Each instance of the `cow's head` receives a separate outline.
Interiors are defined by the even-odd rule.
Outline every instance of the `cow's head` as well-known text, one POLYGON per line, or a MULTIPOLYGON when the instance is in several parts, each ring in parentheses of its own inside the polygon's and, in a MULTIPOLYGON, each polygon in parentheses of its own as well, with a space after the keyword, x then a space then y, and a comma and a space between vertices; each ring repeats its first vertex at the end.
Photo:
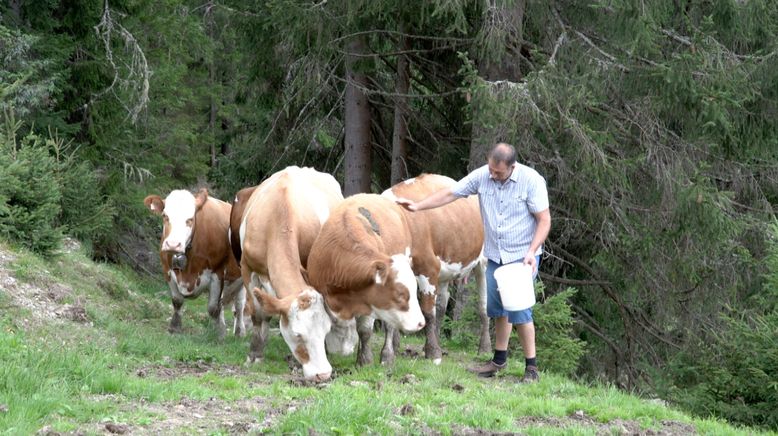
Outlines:
POLYGON ((302 364, 304 377, 309 380, 322 381, 328 380, 331 376, 332 368, 327 358, 325 348, 325 338, 332 328, 332 322, 325 308, 323 296, 313 289, 305 289, 297 295, 293 295, 280 299, 264 292, 258 288, 254 288, 253 293, 260 300, 263 312, 269 315, 280 315, 280 329, 283 337, 296 359, 302 364))
POLYGON ((185 190, 174 190, 163 201, 158 195, 148 195, 143 202, 150 211, 163 217, 163 230, 161 251, 184 253, 192 237, 195 223, 196 212, 200 210, 208 197, 207 189, 202 189, 195 195, 185 190))
POLYGON ((372 309, 377 318, 387 322, 391 325, 406 332, 415 332, 425 327, 425 319, 420 308, 418 298, 418 285, 411 267, 410 251, 403 254, 392 255, 389 264, 377 260, 374 264, 375 274, 374 278, 376 291, 384 297, 374 301, 382 301, 381 305, 373 305, 372 309))

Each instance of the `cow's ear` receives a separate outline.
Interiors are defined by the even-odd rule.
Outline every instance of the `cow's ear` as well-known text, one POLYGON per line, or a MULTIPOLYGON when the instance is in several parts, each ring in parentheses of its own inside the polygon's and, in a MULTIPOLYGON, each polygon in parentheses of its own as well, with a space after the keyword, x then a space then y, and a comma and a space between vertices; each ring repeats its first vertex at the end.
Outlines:
POLYGON ((388 266, 385 262, 381 261, 377 261, 373 263, 374 275, 374 279, 376 284, 380 285, 386 283, 388 276, 388 266))
POLYGON ((144 200, 144 204, 151 212, 156 214, 161 215, 164 209, 164 200, 157 195, 148 195, 144 200))
POLYGON ((195 202, 196 210, 199 210, 204 204, 207 201, 208 197, 208 192, 206 188, 201 188, 195 195, 195 202))
POLYGON ((254 295, 260 302, 262 311, 269 315, 280 315, 285 317, 289 311, 291 303, 291 299, 279 299, 272 295, 266 293, 257 287, 252 290, 254 295))

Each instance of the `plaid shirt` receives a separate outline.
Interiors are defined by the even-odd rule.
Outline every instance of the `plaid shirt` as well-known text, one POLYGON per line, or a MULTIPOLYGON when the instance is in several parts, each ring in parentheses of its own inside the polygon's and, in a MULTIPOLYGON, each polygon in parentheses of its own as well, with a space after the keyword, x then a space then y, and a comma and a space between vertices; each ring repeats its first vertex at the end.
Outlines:
MULTIPOLYGON (((452 193, 458 197, 465 197, 478 193, 481 214, 484 225, 485 235, 484 256, 497 263, 510 263, 523 259, 530 247, 537 225, 536 219, 532 214, 546 210, 549 206, 545 179, 534 169, 517 163, 508 180, 503 183, 498 182, 490 177, 487 164, 471 172, 452 187, 452 193)), ((542 254, 541 246, 534 255, 542 254)))

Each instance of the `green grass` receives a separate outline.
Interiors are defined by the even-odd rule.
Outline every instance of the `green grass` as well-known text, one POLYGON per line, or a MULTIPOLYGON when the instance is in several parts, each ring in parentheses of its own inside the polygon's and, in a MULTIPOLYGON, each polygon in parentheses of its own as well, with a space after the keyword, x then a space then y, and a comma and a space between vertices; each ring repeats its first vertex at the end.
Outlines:
MULTIPOLYGON (((100 426, 107 422, 124 423, 136 431, 180 434, 202 430, 203 420, 174 427, 158 427, 168 411, 185 401, 201 404, 217 400, 219 409, 258 405, 254 411, 236 413, 236 419, 252 420, 256 432, 307 434, 310 428, 324 434, 427 434, 431 432, 454 434, 476 430, 533 434, 619 434, 625 421, 639 429, 661 429, 664 421, 690 426, 704 434, 758 434, 758 429, 739 429, 719 421, 694 418, 657 402, 644 400, 607 386, 588 386, 545 372, 540 383, 527 386, 516 384, 522 369, 516 364, 498 378, 482 380, 471 376, 463 369, 475 360, 473 343, 443 343, 450 353, 439 367, 421 358, 398 357, 394 366, 355 367, 355 356, 331 356, 336 376, 332 382, 317 387, 295 383, 285 360, 290 351, 278 334, 271 336, 264 362, 247 368, 244 363, 249 341, 229 335, 219 344, 202 299, 185 302, 184 334, 171 335, 166 332, 171 308, 163 279, 138 277, 134 272, 92 263, 80 253, 68 253, 46 261, 24 252, 13 252, 17 259, 6 266, 19 283, 27 283, 46 289, 56 284, 61 289, 61 302, 46 302, 51 311, 61 304, 79 304, 86 309, 88 324, 59 319, 36 320, 33 313, 13 305, 12 290, 0 290, 0 434, 33 434, 45 427, 60 432, 104 433, 100 426), (581 411, 587 419, 578 421, 570 417, 581 411)), ((206 422, 206 434, 230 434, 225 422, 206 422)), ((404 337, 402 348, 422 349, 422 337, 404 337)), ((383 337, 379 334, 373 344, 376 362, 383 337)), ((215 408, 202 407, 200 414, 215 408)))

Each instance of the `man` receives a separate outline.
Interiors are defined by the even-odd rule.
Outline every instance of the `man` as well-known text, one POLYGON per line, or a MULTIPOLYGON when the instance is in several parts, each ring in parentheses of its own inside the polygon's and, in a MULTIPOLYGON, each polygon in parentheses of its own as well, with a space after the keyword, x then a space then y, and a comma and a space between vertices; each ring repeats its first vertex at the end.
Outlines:
POLYGON ((487 314, 495 320, 495 347, 493 359, 482 366, 467 369, 483 377, 490 377, 507 367, 507 348, 512 329, 515 324, 525 357, 525 373, 521 381, 526 384, 539 380, 535 346, 535 330, 532 318, 532 309, 511 312, 504 310, 497 288, 494 272, 499 266, 516 262, 521 262, 532 267, 533 277, 536 277, 543 245, 552 225, 545 179, 533 169, 516 163, 516 150, 511 144, 499 143, 489 151, 487 164, 471 172, 452 187, 440 190, 417 202, 399 198, 396 202, 412 212, 439 207, 469 195, 478 194, 485 235, 484 255, 488 258, 487 275, 487 314))

